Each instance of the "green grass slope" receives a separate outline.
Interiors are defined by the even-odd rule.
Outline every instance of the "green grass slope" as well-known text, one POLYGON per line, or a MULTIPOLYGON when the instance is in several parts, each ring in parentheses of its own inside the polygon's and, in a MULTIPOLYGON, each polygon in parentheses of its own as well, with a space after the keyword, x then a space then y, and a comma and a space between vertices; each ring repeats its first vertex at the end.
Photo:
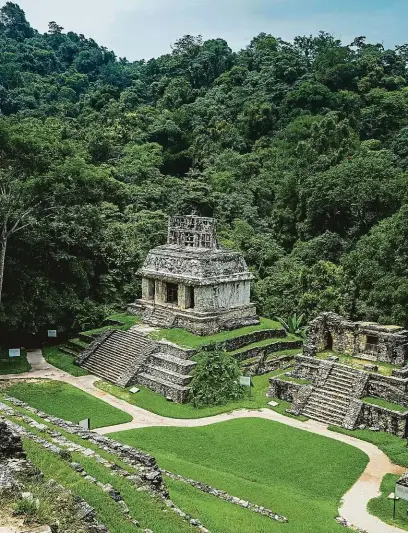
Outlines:
POLYGON ((91 429, 128 422, 132 420, 131 416, 84 392, 68 384, 60 382, 46 380, 36 383, 17 383, 10 386, 6 391, 8 395, 13 396, 44 412, 76 423, 83 419, 87 418, 91 418, 91 429))
POLYGON ((214 533, 252 533, 256 532, 317 533, 332 533, 345 531, 334 522, 340 498, 357 479, 366 466, 368 459, 364 453, 348 445, 277 423, 260 419, 244 419, 198 428, 153 428, 115 433, 112 437, 150 452, 156 457, 161 467, 225 490, 236 496, 273 509, 289 518, 289 524, 281 524, 270 521, 267 529, 252 516, 251 526, 244 526, 240 519, 240 513, 221 504, 214 498, 209 499, 196 496, 190 500, 194 493, 191 489, 172 487, 176 490, 172 496, 176 503, 185 507, 188 512, 203 505, 206 526, 214 533))

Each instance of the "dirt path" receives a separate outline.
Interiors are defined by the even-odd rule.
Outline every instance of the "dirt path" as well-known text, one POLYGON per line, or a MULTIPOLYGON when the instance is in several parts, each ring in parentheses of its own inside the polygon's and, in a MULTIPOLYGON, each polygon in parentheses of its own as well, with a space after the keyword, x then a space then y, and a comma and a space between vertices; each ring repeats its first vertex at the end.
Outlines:
POLYGON ((40 350, 28 352, 28 359, 32 367, 32 371, 22 374, 0 376, 0 380, 11 380, 39 378, 46 378, 66 382, 133 416, 133 422, 102 428, 95 431, 101 434, 107 434, 119 431, 149 427, 199 427, 240 418, 261 418, 278 422, 298 429, 327 437, 353 446, 363 451, 369 458, 369 462, 364 472, 349 491, 345 494, 338 514, 355 526, 369 533, 400 533, 405 530, 386 524, 379 519, 369 514, 367 510, 367 505, 370 500, 380 495, 380 484, 385 474, 390 473, 402 475, 407 469, 394 465, 380 449, 373 445, 350 436, 330 431, 324 424, 311 420, 304 422, 287 417, 269 409, 249 410, 241 410, 200 419, 174 419, 160 416, 128 403, 98 389, 94 385, 98 378, 91 375, 75 377, 48 364, 43 358, 40 350))

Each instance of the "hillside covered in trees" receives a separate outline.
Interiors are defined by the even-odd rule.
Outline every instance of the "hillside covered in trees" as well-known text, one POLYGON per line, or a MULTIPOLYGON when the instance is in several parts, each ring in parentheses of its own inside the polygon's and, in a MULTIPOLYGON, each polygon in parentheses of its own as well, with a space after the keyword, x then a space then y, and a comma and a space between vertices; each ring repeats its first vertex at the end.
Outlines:
POLYGON ((53 325, 68 330, 92 325, 105 315, 107 308, 134 300, 140 289, 136 274, 149 248, 164 242, 168 215, 194 213, 216 217, 223 245, 241 250, 255 275, 254 298, 262 315, 272 317, 304 312, 308 318, 325 309, 355 317, 408 325, 408 44, 391 51, 360 36, 347 45, 326 34, 296 38, 292 44, 268 34, 257 35, 247 47, 235 54, 223 39, 203 41, 200 37, 185 36, 175 43, 170 53, 153 60, 130 63, 88 38, 64 30, 54 21, 45 35, 33 30, 19 6, 8 1, 0 11, 0 236, 5 262, 0 322, 3 334, 26 331, 32 335, 53 325))

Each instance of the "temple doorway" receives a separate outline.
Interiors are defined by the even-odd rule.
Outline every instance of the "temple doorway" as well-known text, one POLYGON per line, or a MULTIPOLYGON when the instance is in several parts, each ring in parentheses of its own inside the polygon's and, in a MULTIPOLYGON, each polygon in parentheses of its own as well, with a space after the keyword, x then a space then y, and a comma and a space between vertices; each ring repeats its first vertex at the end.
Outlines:
POLYGON ((168 283, 166 285, 166 302, 175 305, 173 304, 178 304, 178 284, 168 283))

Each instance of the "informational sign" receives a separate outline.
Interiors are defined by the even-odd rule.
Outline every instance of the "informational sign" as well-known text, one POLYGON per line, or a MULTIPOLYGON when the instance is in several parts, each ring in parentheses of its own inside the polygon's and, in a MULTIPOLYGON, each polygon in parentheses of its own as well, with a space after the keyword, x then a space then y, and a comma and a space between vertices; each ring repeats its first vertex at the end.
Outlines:
POLYGON ((78 425, 84 429, 89 430, 90 430, 90 419, 88 418, 81 421, 80 421, 78 425))
POLYGON ((21 352, 20 348, 15 348, 17 349, 9 349, 9 358, 17 358, 21 356, 21 352))
POLYGON ((396 485, 395 494, 396 497, 408 501, 408 486, 402 485, 401 485, 397 483, 396 485))
POLYGON ((133 394, 137 393, 141 390, 136 387, 133 387, 129 389, 129 392, 133 394))
POLYGON ((57 330, 48 330, 48 338, 56 338, 57 336, 57 330))
POLYGON ((241 376, 240 379, 240 385, 245 386, 251 387, 251 377, 247 376, 241 376))

